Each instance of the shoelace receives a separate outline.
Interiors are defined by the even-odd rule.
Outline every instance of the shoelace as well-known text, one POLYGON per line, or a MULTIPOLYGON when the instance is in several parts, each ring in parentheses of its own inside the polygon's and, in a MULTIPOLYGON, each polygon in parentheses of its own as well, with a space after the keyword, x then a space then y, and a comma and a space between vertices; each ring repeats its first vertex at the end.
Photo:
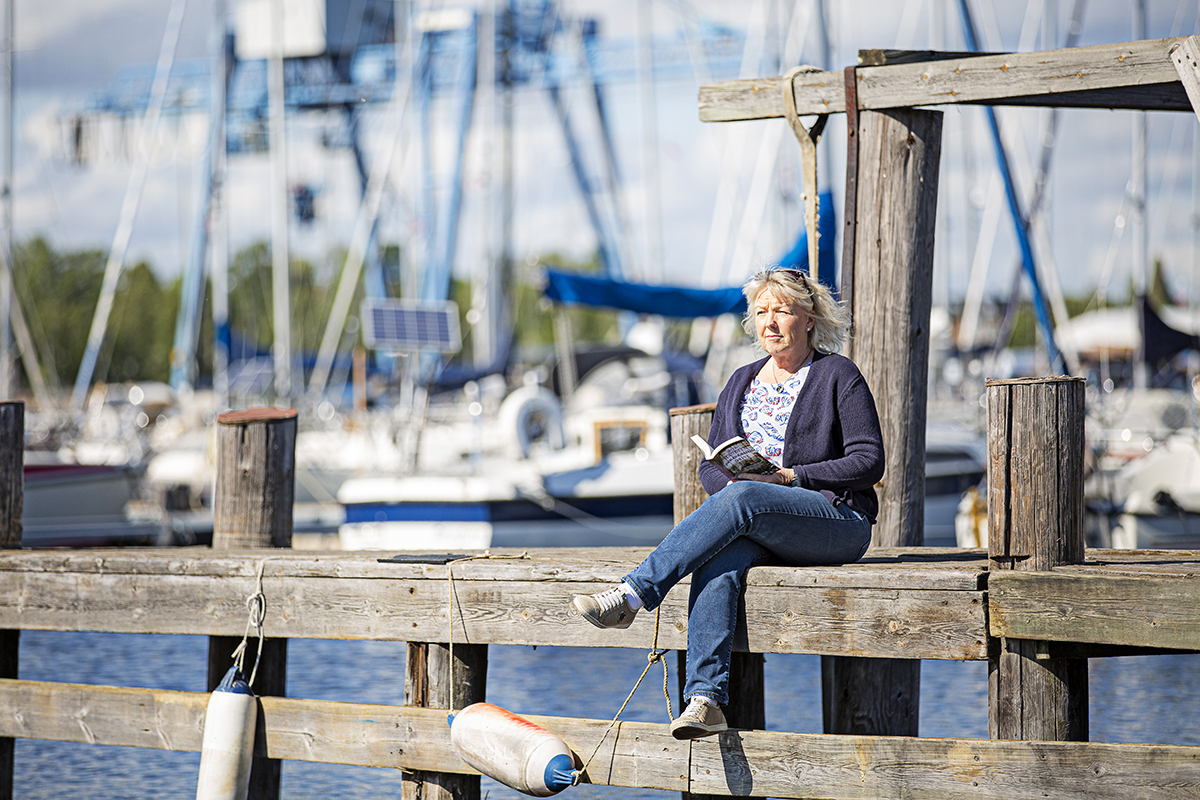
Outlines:
POLYGON ((620 606, 624 598, 624 592, 619 587, 607 591, 597 596, 596 598, 599 605, 601 614, 606 614, 620 606))

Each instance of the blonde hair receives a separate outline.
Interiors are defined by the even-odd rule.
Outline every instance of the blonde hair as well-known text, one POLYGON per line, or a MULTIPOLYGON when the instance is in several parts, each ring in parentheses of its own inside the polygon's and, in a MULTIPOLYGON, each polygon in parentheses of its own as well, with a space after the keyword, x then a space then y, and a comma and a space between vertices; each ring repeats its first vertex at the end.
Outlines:
POLYGON ((813 319, 813 327, 809 334, 809 345, 821 353, 835 353, 842 349, 848 336, 849 314, 843 305, 835 299, 827 287, 800 270, 779 267, 764 269, 755 274, 743 285, 742 290, 747 302, 747 310, 743 319, 743 329, 757 340, 757 332, 754 319, 754 306, 761 292, 768 290, 777 298, 798 306, 813 319))

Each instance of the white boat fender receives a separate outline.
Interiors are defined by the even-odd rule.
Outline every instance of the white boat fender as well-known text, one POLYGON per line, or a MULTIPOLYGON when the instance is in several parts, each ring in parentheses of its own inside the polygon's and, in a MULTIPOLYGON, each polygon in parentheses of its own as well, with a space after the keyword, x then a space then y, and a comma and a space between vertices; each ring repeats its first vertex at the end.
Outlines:
POLYGON ((576 774, 572 752, 563 740, 551 732, 500 707, 486 703, 475 703, 450 716, 451 741, 465 762, 480 772, 520 792, 537 797, 546 797, 556 794, 574 783, 576 774))
POLYGON ((238 666, 232 666, 210 696, 205 717, 196 800, 246 800, 253 753, 257 712, 256 698, 238 666))

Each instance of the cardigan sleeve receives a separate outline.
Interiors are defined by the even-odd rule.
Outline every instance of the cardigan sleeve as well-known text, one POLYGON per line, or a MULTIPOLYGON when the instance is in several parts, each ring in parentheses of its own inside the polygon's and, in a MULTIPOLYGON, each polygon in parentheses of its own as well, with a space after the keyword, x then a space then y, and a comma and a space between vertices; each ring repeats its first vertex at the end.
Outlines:
POLYGON ((839 425, 844 455, 833 459, 795 466, 797 485, 811 489, 866 489, 874 486, 883 476, 885 459, 878 413, 869 387, 862 375, 858 374, 836 393, 837 411, 834 424, 839 425))
MULTIPOLYGON (((719 395, 708 437, 708 444, 714 446, 739 434, 740 384, 740 369, 729 379, 719 395)), ((698 473, 702 484, 709 495, 713 495, 728 484, 735 476, 726 469, 705 459, 698 466, 698 473)))

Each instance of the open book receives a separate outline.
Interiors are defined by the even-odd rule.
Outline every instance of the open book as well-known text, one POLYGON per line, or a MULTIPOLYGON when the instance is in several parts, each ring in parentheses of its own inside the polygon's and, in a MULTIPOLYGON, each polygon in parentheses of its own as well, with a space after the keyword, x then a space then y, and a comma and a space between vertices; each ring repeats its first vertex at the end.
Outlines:
POLYGON ((694 435, 690 438, 704 454, 706 459, 723 467, 735 475, 743 473, 770 474, 776 472, 779 468, 755 450, 745 438, 740 436, 730 439, 713 448, 700 436, 694 435))

